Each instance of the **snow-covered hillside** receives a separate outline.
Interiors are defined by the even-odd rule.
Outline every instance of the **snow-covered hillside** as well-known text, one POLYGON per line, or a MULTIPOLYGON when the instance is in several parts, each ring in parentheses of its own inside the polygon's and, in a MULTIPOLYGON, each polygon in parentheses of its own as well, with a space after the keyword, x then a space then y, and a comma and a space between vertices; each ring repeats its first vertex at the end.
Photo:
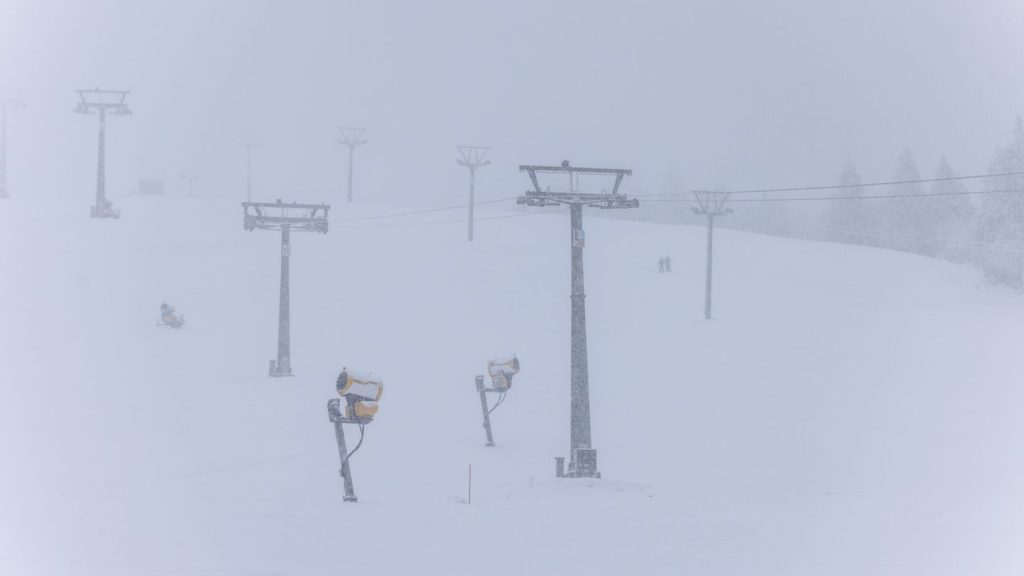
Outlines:
POLYGON ((533 215, 482 210, 477 228, 477 242, 468 244, 461 224, 391 226, 424 219, 341 221, 407 207, 335 206, 330 234, 293 234, 292 272, 293 378, 267 378, 267 361, 276 355, 279 234, 243 231, 237 202, 135 197, 123 199, 121 221, 93 221, 81 205, 44 207, 16 198, 0 206, 0 301, 7 305, 0 320, 0 573, 15 575, 223 575, 434 574, 748 575, 1021 574, 1024 562, 1024 389, 1020 378, 1024 336, 1024 299, 984 284, 973 270, 900 253, 720 231, 716 238, 715 320, 703 320, 704 229, 588 218, 586 261, 593 433, 603 480, 554 479, 554 458, 568 453, 569 231, 564 212, 533 215), (384 377, 381 411, 352 463, 359 504, 342 503, 336 446, 325 408, 342 365, 384 377), (507 400, 492 416, 497 447, 485 448, 473 380, 491 356, 513 353, 523 365, 507 400), (189 319, 180 332, 155 326, 159 303, 166 298, 189 319), (656 261, 671 254, 674 274, 657 274, 656 261), (469 465, 473 466, 472 504, 465 503, 469 465))

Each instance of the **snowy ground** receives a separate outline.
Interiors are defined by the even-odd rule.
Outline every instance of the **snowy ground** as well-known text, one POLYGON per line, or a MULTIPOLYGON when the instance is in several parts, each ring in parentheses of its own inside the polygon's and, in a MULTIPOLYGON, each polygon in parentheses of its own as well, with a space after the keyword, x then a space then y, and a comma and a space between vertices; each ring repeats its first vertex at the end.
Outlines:
POLYGON ((329 235, 295 234, 292 267, 294 379, 270 379, 265 374, 276 349, 279 235, 243 231, 238 203, 170 198, 124 198, 122 221, 91 221, 84 205, 46 209, 16 197, 0 206, 0 302, 4 302, 0 332, 0 573, 21 575, 520 574, 693 574, 738 575, 1021 574, 1024 568, 1024 391, 1019 374, 1024 342, 1024 299, 984 284, 971 269, 898 253, 721 231, 717 238, 715 321, 703 321, 703 229, 587 218, 587 283, 593 430, 603 481, 554 479, 554 457, 568 452, 568 221, 565 213, 480 221, 472 246, 460 224, 390 228, 388 220, 344 223, 340 220, 405 207, 337 207, 329 235), (384 376, 382 408, 353 464, 359 504, 342 503, 336 448, 325 406, 342 365, 384 376), (524 366, 504 406, 493 415, 497 448, 485 448, 473 381, 488 357, 516 352, 524 366), (189 319, 181 332, 154 326, 161 299, 173 302, 189 319), (657 274, 656 260, 671 254, 676 273, 657 274), (472 504, 464 503, 468 465, 474 476, 472 504))

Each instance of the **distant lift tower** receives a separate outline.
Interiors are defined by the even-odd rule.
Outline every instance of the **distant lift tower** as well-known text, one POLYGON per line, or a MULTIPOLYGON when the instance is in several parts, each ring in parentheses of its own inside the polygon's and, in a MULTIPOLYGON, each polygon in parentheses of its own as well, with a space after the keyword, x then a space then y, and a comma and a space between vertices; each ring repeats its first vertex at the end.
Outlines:
POLYGON ((368 140, 362 139, 365 132, 365 128, 339 127, 338 129, 340 133, 339 143, 346 145, 349 150, 348 177, 347 182, 347 201, 351 203, 353 195, 353 169, 354 151, 356 147, 366 144, 368 140))
POLYGON ((597 453, 591 444, 591 434, 583 261, 584 236, 583 225, 583 206, 590 206, 605 209, 638 208, 639 202, 619 193, 619 188, 624 176, 631 175, 631 169, 572 168, 566 160, 559 166, 520 166, 520 171, 528 172, 533 188, 517 199, 519 205, 543 207, 564 204, 570 206, 571 242, 571 383, 570 462, 567 470, 564 466, 564 458, 556 458, 556 472, 557 476, 582 477, 600 477, 597 467, 597 453), (580 175, 615 176, 611 192, 583 193, 573 187, 573 179, 580 175), (568 192, 541 191, 537 173, 552 173, 568 175, 570 184, 568 192))
POLYGON ((253 182, 253 150, 260 147, 260 144, 251 138, 242 142, 241 145, 246 148, 247 158, 247 181, 246 202, 252 202, 253 182))
POLYGON ((488 147, 476 146, 459 146, 458 149, 460 156, 457 163, 468 168, 470 176, 468 226, 468 240, 473 242, 474 234, 475 174, 478 167, 489 165, 490 161, 484 159, 489 149, 488 147))
POLYGON ((9 194, 7 184, 7 118, 8 110, 23 107, 23 103, 19 96, 15 93, 0 93, 0 199, 8 198, 9 194))
POLYGON ((706 288, 705 293, 705 319, 710 320, 712 315, 712 282, 713 260, 713 241, 714 221, 716 217, 732 213, 732 209, 725 207, 728 197, 727 193, 703 191, 694 192, 698 205, 691 208, 695 214, 706 216, 707 220, 706 288))
POLYGON ((196 167, 186 166, 179 171, 179 179, 185 182, 187 186, 187 197, 192 199, 193 195, 194 182, 198 179, 198 170, 196 167))
POLYGON ((102 90, 98 88, 93 90, 78 90, 80 101, 73 111, 77 113, 99 116, 98 159, 96 205, 92 208, 91 216, 95 218, 118 218, 120 214, 113 207, 113 203, 106 198, 105 191, 105 145, 106 115, 111 114, 120 116, 132 114, 125 103, 125 99, 129 92, 123 91, 102 90))
POLYGON ((277 361, 270 360, 269 373, 271 377, 292 376, 290 357, 290 301, 289 297, 290 255, 291 251, 290 234, 291 230, 319 232, 326 234, 328 230, 328 212, 330 207, 325 204, 308 204, 286 203, 278 200, 274 203, 242 202, 244 213, 243 227, 247 232, 256 229, 281 231, 281 264, 278 348, 277 361))

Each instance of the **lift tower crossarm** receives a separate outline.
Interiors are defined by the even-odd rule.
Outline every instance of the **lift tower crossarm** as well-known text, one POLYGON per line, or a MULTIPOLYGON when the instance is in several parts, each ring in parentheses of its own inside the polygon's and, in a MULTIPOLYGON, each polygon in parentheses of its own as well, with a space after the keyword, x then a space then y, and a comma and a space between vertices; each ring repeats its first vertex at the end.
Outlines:
POLYGON ((285 226, 307 231, 327 233, 328 229, 328 214, 330 206, 326 204, 312 204, 284 203, 279 200, 275 202, 243 202, 244 218, 243 226, 246 231, 256 228, 265 230, 280 229, 285 226), (278 210, 277 214, 271 213, 278 210))

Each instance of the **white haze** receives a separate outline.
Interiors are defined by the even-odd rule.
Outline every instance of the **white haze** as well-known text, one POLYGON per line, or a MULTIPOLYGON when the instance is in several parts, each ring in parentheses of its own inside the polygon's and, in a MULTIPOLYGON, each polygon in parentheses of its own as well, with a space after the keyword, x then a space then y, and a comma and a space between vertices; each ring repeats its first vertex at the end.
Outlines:
POLYGON ((244 157, 237 143, 252 136, 265 144, 258 154, 258 189, 267 199, 294 193, 327 200, 343 183, 344 153, 334 142, 336 125, 366 126, 369 145, 358 151, 357 179, 381 199, 461 198, 465 174, 453 162, 456 144, 492 145, 494 166, 480 174, 490 182, 480 193, 500 198, 521 191, 517 163, 561 161, 634 168, 633 190, 667 191, 699 186, 741 187, 832 183, 848 159, 856 162, 865 179, 887 179, 901 150, 910 149, 929 170, 943 153, 961 173, 982 173, 1024 106, 1024 76, 1017 72, 1024 49, 1024 6, 1013 0, 929 1, 480 2, 64 1, 6 0, 0 4, 0 82, 21 89, 28 106, 11 119, 11 185, 40 193, 87 193, 94 165, 94 122, 71 113, 76 88, 128 89, 135 117, 111 120, 109 136, 111 194, 131 190, 139 178, 175 178, 182 166, 198 166, 203 193, 231 197, 243 187, 244 157))

